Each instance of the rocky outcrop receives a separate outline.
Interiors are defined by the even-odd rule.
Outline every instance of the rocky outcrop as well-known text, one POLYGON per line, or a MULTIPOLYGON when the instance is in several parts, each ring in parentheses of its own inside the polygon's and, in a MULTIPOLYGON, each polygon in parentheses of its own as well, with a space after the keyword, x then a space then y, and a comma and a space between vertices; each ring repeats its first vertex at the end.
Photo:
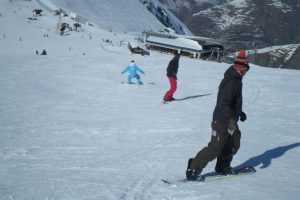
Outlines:
POLYGON ((208 9, 217 5, 223 4, 231 0, 187 0, 159 0, 159 1, 167 6, 180 20, 184 22, 189 19, 192 15, 200 11, 208 9))
POLYGON ((252 56, 253 58, 253 63, 262 66, 275 68, 296 69, 300 69, 300 44, 294 44, 290 45, 278 46, 256 50, 256 53, 252 56))
POLYGON ((300 69, 300 47, 298 47, 298 48, 292 56, 287 62, 286 64, 287 68, 296 69, 300 69))

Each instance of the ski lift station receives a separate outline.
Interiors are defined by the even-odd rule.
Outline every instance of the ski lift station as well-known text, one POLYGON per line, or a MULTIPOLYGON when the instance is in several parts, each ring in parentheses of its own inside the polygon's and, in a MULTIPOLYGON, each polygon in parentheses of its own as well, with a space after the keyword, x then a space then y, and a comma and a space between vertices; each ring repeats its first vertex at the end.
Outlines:
POLYGON ((144 32, 144 39, 147 49, 156 50, 162 52, 173 53, 179 51, 184 55, 195 58, 213 58, 217 59, 223 55, 224 47, 221 42, 221 41, 209 38, 196 36, 181 35, 172 33, 158 32, 144 32))

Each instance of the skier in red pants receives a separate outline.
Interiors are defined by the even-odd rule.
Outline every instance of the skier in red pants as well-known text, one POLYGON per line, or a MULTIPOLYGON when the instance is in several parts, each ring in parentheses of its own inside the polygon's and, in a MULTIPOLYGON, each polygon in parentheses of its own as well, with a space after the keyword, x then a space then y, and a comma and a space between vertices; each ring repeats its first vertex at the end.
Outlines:
POLYGON ((170 84, 170 88, 165 94, 163 100, 165 101, 169 101, 176 100, 173 97, 173 95, 175 92, 177 88, 177 75, 179 64, 180 53, 176 52, 174 55, 173 59, 169 62, 169 64, 167 68, 167 76, 169 80, 170 84))

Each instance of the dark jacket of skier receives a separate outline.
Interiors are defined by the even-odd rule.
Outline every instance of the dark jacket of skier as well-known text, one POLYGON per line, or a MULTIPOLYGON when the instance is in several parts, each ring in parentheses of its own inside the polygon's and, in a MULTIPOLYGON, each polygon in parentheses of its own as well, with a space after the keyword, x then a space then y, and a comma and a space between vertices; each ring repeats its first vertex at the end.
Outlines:
POLYGON ((216 106, 213 115, 213 121, 217 121, 226 125, 231 118, 237 122, 238 121, 242 111, 242 76, 231 66, 232 67, 228 68, 224 74, 224 78, 221 82, 219 86, 219 90, 217 100, 216 106))
POLYGON ((167 75, 168 77, 172 77, 176 79, 177 79, 177 74, 179 65, 179 61, 180 55, 178 54, 176 54, 176 57, 175 55, 171 61, 170 61, 168 66, 167 69, 167 75))

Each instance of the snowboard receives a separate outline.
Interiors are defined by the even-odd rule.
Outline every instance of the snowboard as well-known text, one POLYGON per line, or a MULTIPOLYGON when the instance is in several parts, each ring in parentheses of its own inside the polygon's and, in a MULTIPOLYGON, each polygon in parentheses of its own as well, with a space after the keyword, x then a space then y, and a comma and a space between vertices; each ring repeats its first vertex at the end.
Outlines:
POLYGON ((162 182, 167 184, 171 186, 175 186, 176 188, 178 182, 211 182, 224 180, 230 178, 246 175, 252 174, 256 172, 255 168, 253 167, 242 167, 244 168, 235 169, 234 168, 233 173, 227 174, 222 174, 214 172, 208 173, 203 175, 203 177, 204 179, 200 181, 192 181, 185 179, 174 181, 163 179, 161 179, 162 182))
POLYGON ((139 84, 134 82, 129 84, 126 82, 122 81, 121 84, 135 85, 143 86, 144 85, 155 85, 155 83, 153 82, 145 83, 139 84))

